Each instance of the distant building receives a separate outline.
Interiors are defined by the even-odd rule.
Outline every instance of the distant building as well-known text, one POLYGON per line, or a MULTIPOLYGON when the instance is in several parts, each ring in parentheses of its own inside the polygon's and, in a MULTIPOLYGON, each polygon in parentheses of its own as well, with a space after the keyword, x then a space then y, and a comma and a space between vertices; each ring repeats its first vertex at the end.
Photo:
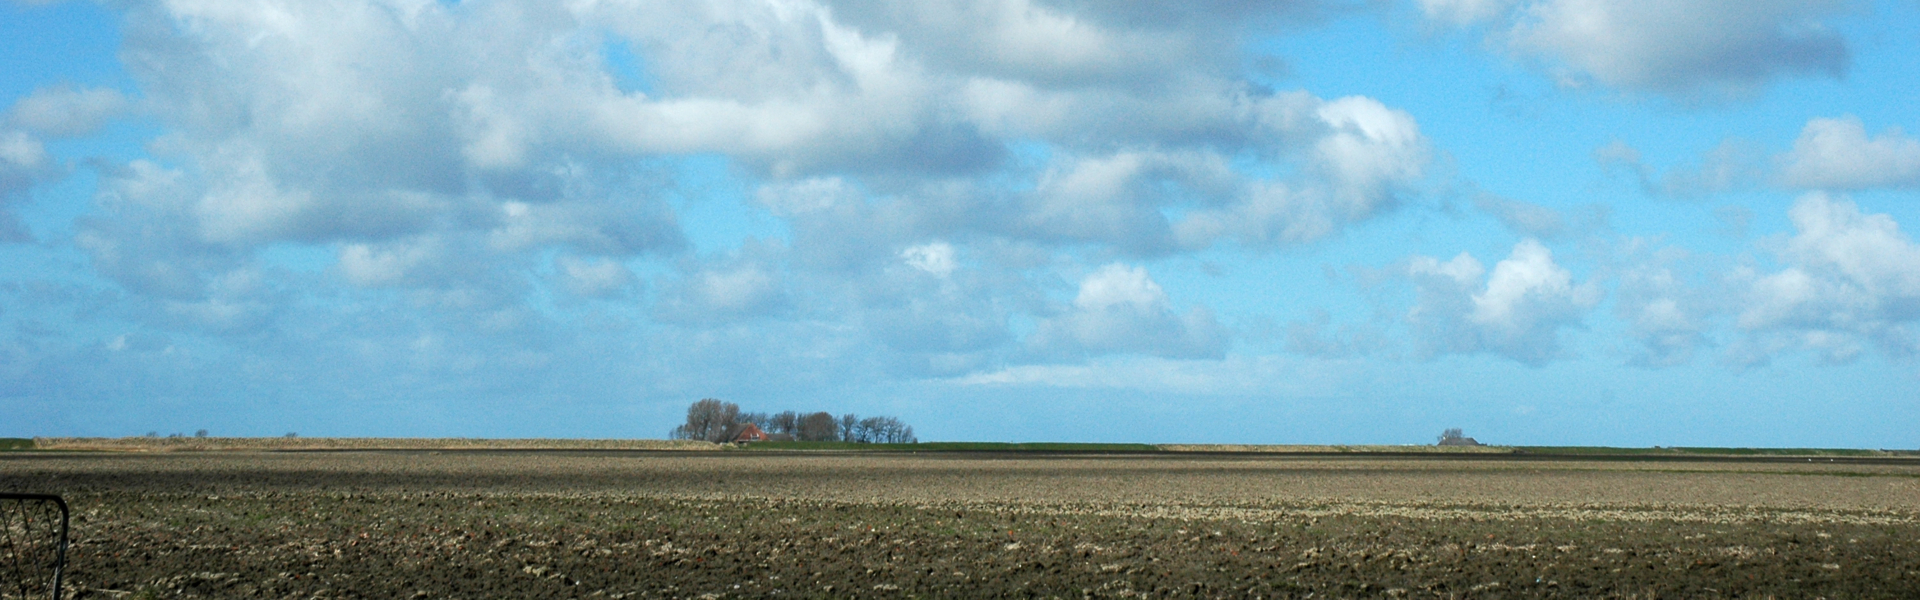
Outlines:
POLYGON ((1449 428, 1438 437, 1438 446, 1481 446, 1481 444, 1472 438, 1464 436, 1463 430, 1459 428, 1449 428))
POLYGON ((742 443, 766 441, 771 437, 754 424, 748 422, 730 441, 734 443, 742 443))

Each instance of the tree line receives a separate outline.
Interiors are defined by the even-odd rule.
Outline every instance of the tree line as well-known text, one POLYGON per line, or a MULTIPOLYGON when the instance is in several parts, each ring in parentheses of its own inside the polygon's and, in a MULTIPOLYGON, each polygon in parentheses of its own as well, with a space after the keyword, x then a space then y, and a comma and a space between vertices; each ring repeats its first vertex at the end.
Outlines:
POLYGON ((827 412, 798 413, 792 410, 777 413, 743 412, 737 404, 707 397, 689 406, 686 422, 674 428, 669 435, 674 439, 688 439, 724 443, 734 440, 749 423, 775 438, 802 441, 840 441, 862 443, 918 443, 911 427, 891 416, 860 417, 852 413, 835 416, 827 412))

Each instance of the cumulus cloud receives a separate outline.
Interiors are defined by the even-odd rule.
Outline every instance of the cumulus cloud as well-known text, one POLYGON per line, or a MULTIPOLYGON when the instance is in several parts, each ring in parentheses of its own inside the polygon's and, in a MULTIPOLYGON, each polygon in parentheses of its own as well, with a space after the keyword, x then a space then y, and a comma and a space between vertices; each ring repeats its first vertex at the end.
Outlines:
POLYGON ((1736 323, 1748 336, 1730 351, 1729 359, 1746 364, 1763 362, 1780 350, 1803 348, 1819 352, 1830 361, 1847 361, 1871 345, 1899 357, 1920 351, 1920 249, 1888 214, 1863 214, 1853 202, 1823 193, 1810 193, 1796 202, 1789 214, 1796 231, 1779 255, 1787 267, 1773 273, 1745 272, 1736 274, 1747 292, 1736 323))
POLYGON ((1224 355, 1228 338, 1227 332, 1206 309, 1197 307, 1182 315, 1175 311, 1163 289, 1140 267, 1115 263, 1104 266, 1082 279, 1071 308, 1064 315, 1041 322, 1029 343, 1044 352, 1086 353, 1090 354, 1135 353, 1171 358, 1217 358, 1224 355))
POLYGON ((1494 24, 1492 38, 1513 52, 1541 60, 1564 85, 1580 86, 1592 82, 1623 90, 1652 92, 1683 98, 1750 94, 1769 80, 1783 76, 1843 76, 1850 64, 1850 53, 1843 39, 1824 20, 1848 9, 1848 3, 1837 0, 1771 0, 1731 3, 1709 0, 1421 0, 1422 9, 1431 20, 1454 25, 1494 24))
POLYGON ((1221 195, 1238 182, 1226 164, 1226 157, 1207 152, 1126 151, 1110 155, 1082 158, 1050 169, 1039 178, 1022 226, 1036 235, 1076 241, 1102 242, 1141 253, 1166 252, 1174 247, 1172 224, 1160 208, 1198 196, 1221 195))
POLYGON ((1177 238, 1185 247, 1204 247, 1219 239, 1232 239, 1254 247, 1299 243, 1320 239, 1351 223, 1363 221, 1394 205, 1401 195, 1414 189, 1431 159, 1431 149, 1412 116, 1366 97, 1348 97, 1320 103, 1301 127, 1316 132, 1304 170, 1313 176, 1297 181, 1256 180, 1245 183, 1224 205, 1197 210, 1173 227, 1177 238))
POLYGON ((1143 269, 1118 263, 1085 275, 1072 265, 1183 254, 1229 244, 1262 249, 1319 241, 1393 210, 1428 177, 1435 152, 1412 114, 1374 99, 1271 89, 1245 80, 1245 38, 1274 23, 1315 20, 1339 3, 961 1, 898 3, 853 0, 782 2, 299 2, 272 0, 238 6, 191 2, 115 5, 125 11, 123 59, 133 87, 44 87, 6 113, 0 156, 4 217, 50 164, 40 140, 92 133, 135 110, 162 130, 140 159, 104 164, 93 209, 75 225, 74 243, 109 287, 132 296, 136 323, 223 336, 251 330, 290 346, 338 335, 334 349, 453 371, 548 363, 571 338, 574 318, 631 328, 631 341, 604 337, 608 347, 659 349, 652 373, 695 373, 769 348, 766 369, 834 364, 920 377, 1133 355, 1217 360, 1231 337, 1205 306, 1176 306, 1143 269), (734 223, 703 223, 697 250, 681 223, 737 213, 773 240, 711 239, 734 223), (1063 272, 1080 287, 1072 303, 1056 297, 1063 272), (630 48, 634 65, 616 65, 607 47, 630 48), (353 326, 326 312, 364 316, 353 326))
POLYGON ((859 0, 833 2, 836 14, 856 25, 899 32, 918 57, 937 67, 1062 87, 1160 77, 1204 57, 1195 55, 1213 50, 1208 39, 1182 32, 1171 35, 1110 26, 1091 11, 1073 11, 1028 0, 936 1, 905 4, 859 0))
POLYGON ((1374 99, 1356 96, 1338 99, 1324 104, 1315 111, 1316 116, 1331 129, 1330 133, 1316 142, 1312 168, 1329 177, 1335 193, 1349 217, 1371 213, 1379 203, 1390 199, 1393 191, 1419 178, 1428 159, 1427 144, 1412 116, 1406 112, 1390 108, 1374 99))
POLYGON ((1489 352, 1531 365, 1541 365, 1564 355, 1560 343, 1561 330, 1580 326, 1585 316, 1599 301, 1602 291, 1594 282, 1575 283, 1571 273, 1554 261, 1550 249, 1530 238, 1515 245, 1509 257, 1497 263, 1490 276, 1481 262, 1464 252, 1444 262, 1432 257, 1416 257, 1408 264, 1407 273, 1416 286, 1418 301, 1407 317, 1428 354, 1489 352))
POLYGON ((435 236, 426 236, 420 238, 376 244, 348 244, 341 247, 337 264, 340 275, 351 284, 363 287, 381 287, 401 285, 426 286, 439 283, 440 269, 435 268, 449 260, 456 252, 447 246, 446 239, 435 236))
MULTIPOLYGON (((598 2, 573 5, 494 3, 474 6, 264 3, 242 9, 198 4, 142 5, 129 16, 127 57, 153 113, 174 131, 164 146, 188 178, 171 201, 196 242, 253 248, 279 243, 376 243, 450 229, 485 234, 501 253, 557 246, 609 256, 678 250, 685 243, 660 194, 632 193, 667 182, 620 183, 633 162, 714 153, 769 180, 760 201, 783 218, 875 193, 946 197, 949 203, 902 204, 892 223, 922 231, 892 231, 881 237, 944 235, 959 229, 1041 243, 1096 243, 1148 255, 1202 247, 1227 239, 1267 246, 1315 240, 1387 209, 1423 175, 1431 153, 1412 116, 1363 96, 1322 101, 1305 93, 1260 91, 1237 79, 1238 47, 1209 27, 1248 27, 1275 18, 1311 18, 1317 7, 1254 12, 1236 4, 1181 8, 1067 7, 1008 0, 992 3, 863 4, 598 2), (628 43, 644 58, 648 90, 622 89, 599 50, 608 40, 628 43), (1046 144, 1049 158, 1039 169, 1003 169, 1010 142, 1046 144), (1031 181, 1033 191, 1005 199, 1007 179, 1031 181), (1183 203, 1194 211, 1178 223, 1164 216, 1183 203), (1264 163, 1251 170, 1232 163, 1249 155, 1264 163)), ((111 110, 125 102, 109 90, 51 90, 29 104, 111 110)))
POLYGON ((1142 88, 1176 82, 1197 72, 1210 75, 1225 73, 1235 62, 1240 33, 1279 24, 1310 22, 1343 9, 1342 3, 1315 1, 1262 4, 1229 0, 1174 3, 1140 2, 1063 3, 1040 0, 938 0, 910 3, 869 0, 829 0, 834 16, 860 29, 893 32, 902 42, 903 52, 936 70, 972 73, 996 80, 1029 82, 1044 88, 1111 86, 1142 88))
POLYGON ((1795 142, 1793 150, 1780 157, 1782 181, 1787 185, 1801 189, 1854 190, 1874 188, 1908 188, 1920 186, 1920 142, 1898 128, 1890 128, 1871 138, 1859 117, 1847 115, 1837 118, 1817 118, 1808 122, 1795 142))

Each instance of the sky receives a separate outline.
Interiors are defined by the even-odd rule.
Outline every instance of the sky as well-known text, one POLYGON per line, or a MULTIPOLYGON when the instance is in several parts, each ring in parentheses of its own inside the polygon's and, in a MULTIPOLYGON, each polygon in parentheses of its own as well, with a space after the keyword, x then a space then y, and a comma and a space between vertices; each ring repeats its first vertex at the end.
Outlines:
POLYGON ((1151 2, 1143 0, 636 0, 0 1, 0 436, 118 436, 201 431, 225 435, 663 438, 695 400, 714 396, 750 409, 896 415, 924 440, 1419 444, 1452 427, 1493 444, 1920 448, 1920 3, 1903 0, 1324 0, 1151 2))

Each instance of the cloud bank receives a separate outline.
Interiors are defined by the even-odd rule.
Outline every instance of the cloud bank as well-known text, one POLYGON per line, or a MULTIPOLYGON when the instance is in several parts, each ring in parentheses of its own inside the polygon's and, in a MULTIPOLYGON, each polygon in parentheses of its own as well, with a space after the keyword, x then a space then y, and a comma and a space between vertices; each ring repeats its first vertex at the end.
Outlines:
MULTIPOLYGON (((179 0, 117 4, 125 84, 36 83, 0 115, 0 248, 26 258, 0 282, 0 398, 62 416, 113 403, 115 381, 136 381, 159 407, 188 403, 208 389, 272 391, 234 404, 431 397, 443 420, 505 408, 476 401, 666 406, 690 396, 812 394, 863 384, 1032 385, 1255 394, 1331 363, 1472 360, 1537 368, 1587 358, 1668 369, 1714 357, 1743 369, 1798 352, 1841 363, 1866 354, 1913 355, 1920 253, 1892 216, 1862 209, 1840 193, 1920 186, 1920 148, 1908 132, 1846 115, 1809 117, 1790 151, 1774 155, 1732 139, 1691 164, 1656 172, 1624 140, 1593 152, 1602 168, 1630 174, 1648 195, 1694 199, 1760 188, 1803 195, 1789 214, 1794 228, 1739 257, 1707 256, 1611 231, 1608 208, 1522 188, 1483 193, 1453 169, 1466 157, 1436 141, 1429 111, 1257 72, 1262 41, 1375 5, 1348 3, 754 0, 204 2, 179 0), (1220 274, 1321 260, 1326 282, 1220 274), (1329 258, 1317 253, 1351 238, 1373 246, 1388 225, 1414 243, 1329 258), (47 207, 39 197, 76 179, 90 186, 85 206, 47 207), (1478 240, 1435 235, 1417 222, 1441 220, 1480 232, 1478 240), (1472 210, 1456 211, 1439 195, 1470 189, 1472 210), (146 135, 105 152, 91 146, 146 135)), ((1787 78, 1847 76, 1853 51, 1829 26, 1848 6, 1822 0, 1745 3, 1554 0, 1419 0, 1429 24, 1484 36, 1498 61, 1512 57, 1560 86, 1713 107, 1787 78)), ((1724 214, 1744 228, 1756 212, 1736 205, 1724 214)))

